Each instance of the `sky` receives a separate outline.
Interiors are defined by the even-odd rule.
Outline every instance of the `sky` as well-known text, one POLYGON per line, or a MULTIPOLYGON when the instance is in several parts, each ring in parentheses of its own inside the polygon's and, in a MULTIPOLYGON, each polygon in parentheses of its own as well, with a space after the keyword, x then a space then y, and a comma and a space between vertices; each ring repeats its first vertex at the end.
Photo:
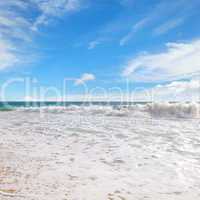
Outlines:
POLYGON ((0 0, 0 87, 1 91, 0 100, 9 100, 60 99, 64 98, 68 95, 70 100, 82 100, 84 94, 102 100, 109 98, 113 100, 119 100, 120 95, 135 91, 137 99, 144 99, 144 93, 148 93, 147 98, 151 98, 152 91, 156 91, 156 95, 162 100, 166 100, 171 96, 181 99, 192 95, 198 98, 200 92, 199 88, 200 54, 200 0, 194 0, 69 0, 0 0))

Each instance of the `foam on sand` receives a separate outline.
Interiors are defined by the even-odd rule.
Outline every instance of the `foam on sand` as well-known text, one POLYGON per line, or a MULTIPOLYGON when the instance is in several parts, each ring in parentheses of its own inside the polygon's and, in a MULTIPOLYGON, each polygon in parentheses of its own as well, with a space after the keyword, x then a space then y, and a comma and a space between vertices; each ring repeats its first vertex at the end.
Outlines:
POLYGON ((199 198, 200 175, 199 154, 200 156, 199 119, 185 119, 186 116, 198 116, 198 104, 157 104, 122 106, 86 106, 58 107, 50 107, 23 109, 15 110, 11 112, 0 112, 0 164, 11 171, 0 177, 0 199, 9 200, 13 199, 18 200, 30 199, 39 200, 84 200, 130 200, 141 199, 186 200, 199 198), (173 116, 173 120, 167 118, 173 116), (179 120, 180 116, 185 118, 179 120))

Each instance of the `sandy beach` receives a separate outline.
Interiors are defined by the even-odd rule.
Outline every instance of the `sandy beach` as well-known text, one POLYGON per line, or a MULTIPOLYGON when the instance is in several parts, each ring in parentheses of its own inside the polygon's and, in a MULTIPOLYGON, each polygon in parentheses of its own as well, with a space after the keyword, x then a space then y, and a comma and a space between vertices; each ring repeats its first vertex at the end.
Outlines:
POLYGON ((55 110, 40 112, 36 110, 19 110, 7 112, 0 112, 0 200, 7 200, 13 199, 18 200, 128 200, 153 200, 157 199, 162 200, 181 200, 196 199, 200 198, 200 148, 199 131, 200 127, 198 119, 174 119, 154 118, 150 117, 148 113, 142 112, 135 112, 133 115, 128 112, 105 110, 96 109, 86 110, 72 109, 67 111, 55 110))

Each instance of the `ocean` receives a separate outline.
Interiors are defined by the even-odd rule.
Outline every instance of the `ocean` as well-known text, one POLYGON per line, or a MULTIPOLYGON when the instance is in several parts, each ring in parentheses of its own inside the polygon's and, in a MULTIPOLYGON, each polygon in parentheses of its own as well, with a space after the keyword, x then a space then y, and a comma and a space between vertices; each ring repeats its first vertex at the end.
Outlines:
POLYGON ((39 107, 44 105, 49 106, 66 106, 75 105, 79 106, 84 105, 114 105, 112 106, 119 105, 126 105, 141 104, 145 104, 149 102, 121 102, 117 101, 109 102, 104 101, 94 102, 74 102, 70 101, 66 102, 61 102, 47 101, 43 102, 37 101, 32 102, 31 100, 30 102, 24 101, 9 101, 7 102, 0 102, 0 107, 4 107, 8 106, 13 107, 25 107, 29 106, 33 107, 34 106, 39 107))
POLYGON ((10 101, 8 102, 0 102, 0 111, 6 110, 10 110, 20 108, 33 108, 52 107, 61 107, 80 106, 111 106, 115 107, 120 106, 129 106, 138 104, 143 105, 147 104, 149 102, 104 102, 106 101, 98 102, 55 102, 51 101, 42 102, 36 101, 32 102, 24 101, 10 101))

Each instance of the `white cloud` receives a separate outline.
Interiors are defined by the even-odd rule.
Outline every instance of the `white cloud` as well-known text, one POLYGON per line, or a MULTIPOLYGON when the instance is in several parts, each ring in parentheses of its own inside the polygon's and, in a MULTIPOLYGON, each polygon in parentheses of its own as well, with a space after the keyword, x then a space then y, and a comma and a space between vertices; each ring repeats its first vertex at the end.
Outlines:
POLYGON ((103 43, 104 42, 109 41, 109 39, 104 37, 100 37, 100 38, 95 39, 97 40, 90 41, 88 45, 88 49, 91 50, 95 48, 99 45, 103 43))
POLYGON ((48 24, 51 19, 55 17, 62 17, 65 13, 75 11, 80 9, 80 0, 26 0, 28 1, 20 0, 0 0, 0 70, 2 70, 15 65, 24 63, 24 61, 29 62, 28 60, 32 57, 32 55, 28 55, 30 52, 34 54, 33 50, 27 51, 28 47, 31 43, 33 39, 34 32, 39 26, 48 24), (30 12, 38 13, 36 17, 28 17, 30 12), (24 57, 27 59, 21 59, 24 57))
POLYGON ((0 8, 0 37, 1 41, 3 39, 9 40, 7 39, 18 39, 22 41, 31 41, 30 32, 30 28, 31 24, 29 20, 22 16, 20 12, 14 11, 5 11, 1 6, 0 8))
POLYGON ((41 13, 38 17, 33 25, 32 30, 37 30, 39 26, 48 24, 50 19, 54 17, 59 17, 69 12, 73 12, 79 10, 80 8, 80 1, 82 0, 45 0, 47 1, 39 0, 32 0, 32 2, 36 4, 37 8, 39 9, 41 13))
POLYGON ((178 19, 173 19, 168 21, 164 23, 158 27, 154 29, 153 33, 156 35, 161 35, 166 33, 170 31, 170 30, 175 28, 183 24, 184 20, 184 18, 176 18, 178 19))
POLYGON ((7 1, 1 1, 0 4, 0 70, 3 70, 7 68, 17 64, 20 63, 20 57, 23 51, 22 45, 23 46, 25 42, 31 42, 30 29, 31 24, 29 20, 23 16, 24 9, 28 8, 27 7, 27 4, 23 1, 17 0, 15 1, 9 0, 7 1))
POLYGON ((189 43, 170 43, 166 44, 166 51, 160 53, 150 54, 147 53, 143 55, 140 55, 130 60, 127 65, 125 65, 122 75, 136 81, 145 81, 149 82, 167 80, 191 73, 195 73, 200 70, 200 40, 196 40, 189 43))
POLYGON ((95 48, 95 47, 101 43, 99 40, 96 40, 89 42, 88 49, 91 50, 95 48))
POLYGON ((131 39, 136 32, 146 26, 151 19, 150 17, 147 17, 143 19, 136 23, 133 27, 131 31, 120 40, 120 45, 123 46, 131 39))
POLYGON ((126 45, 134 36, 137 32, 141 31, 146 28, 148 28, 147 32, 152 32, 152 27, 157 27, 153 30, 153 34, 158 35, 164 34, 165 33, 181 25, 184 21, 186 19, 191 16, 197 12, 198 12, 199 6, 199 1, 197 0, 186 1, 184 0, 180 0, 178 1, 161 1, 157 4, 156 5, 152 4, 151 8, 145 15, 142 19, 135 23, 135 25, 131 28, 127 34, 121 38, 120 43, 121 46, 126 45), (159 23, 163 24, 158 27, 158 23, 159 23), (171 17, 176 16, 175 19, 171 17), (169 20, 165 21, 167 20, 165 19, 171 19, 169 20))
POLYGON ((75 85, 80 85, 86 83, 88 81, 96 80, 95 79, 95 75, 87 73, 84 73, 80 78, 75 81, 75 85))
POLYGON ((0 38, 0 70, 2 70, 12 66, 15 64, 16 64, 20 61, 19 60, 15 52, 15 47, 11 46, 13 45, 8 42, 4 41, 3 42, 0 38))
POLYGON ((8 0, 4 1, 0 1, 0 7, 3 7, 7 9, 9 6, 9 8, 13 8, 26 9, 28 5, 28 1, 26 2, 27 1, 17 0, 8 0))
POLYGON ((135 99, 133 100, 154 101, 199 101, 200 99, 200 84, 199 80, 195 79, 187 81, 175 81, 168 84, 158 85, 150 89, 146 89, 145 91, 137 92, 135 94, 135 99))
POLYGON ((163 16, 168 15, 171 11, 172 10, 167 7, 173 8, 171 7, 175 7, 174 3, 169 4, 172 5, 170 6, 167 4, 169 3, 162 2, 153 7, 151 11, 143 18, 139 20, 139 21, 135 23, 131 29, 126 35, 122 37, 120 41, 120 45, 123 46, 127 44, 133 37, 137 32, 145 28, 150 25, 150 24, 163 16))

